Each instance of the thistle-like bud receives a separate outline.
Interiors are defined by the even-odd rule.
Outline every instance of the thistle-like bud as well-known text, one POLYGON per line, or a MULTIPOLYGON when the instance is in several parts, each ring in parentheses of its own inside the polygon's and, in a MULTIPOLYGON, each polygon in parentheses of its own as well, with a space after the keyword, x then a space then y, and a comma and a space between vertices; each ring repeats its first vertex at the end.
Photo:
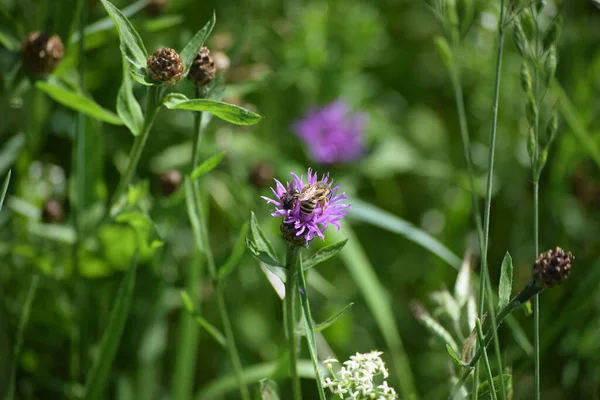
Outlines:
POLYGON ((522 57, 527 58, 529 52, 528 47, 528 43, 527 38, 520 23, 517 18, 513 24, 513 35, 516 47, 522 57))
POLYGON ((210 83, 216 77, 216 69, 214 61, 210 53, 210 50, 206 47, 201 47, 191 66, 187 78, 199 87, 203 87, 210 83))
POLYGON ((145 10, 150 16, 155 17, 160 15, 163 14, 166 8, 168 0, 150 0, 146 6, 145 10))
POLYGON ((282 235, 285 240, 295 245, 300 246, 306 246, 307 244, 306 240, 304 235, 297 235, 297 231, 295 228, 293 223, 289 223, 281 222, 280 229, 283 235, 282 235))
POLYGON ((521 68, 521 84, 524 91, 526 94, 532 93, 532 80, 527 63, 524 59, 521 68))
POLYGON ((549 49, 550 47, 555 45, 561 32, 562 20, 561 16, 557 16, 552 22, 545 34, 543 40, 543 45, 544 49, 549 49))
POLYGON ((549 250, 539 255, 533 266, 532 277, 538 286, 547 287, 553 287, 559 285, 567 279, 571 269, 571 263, 574 258, 571 252, 566 252, 558 246, 555 250, 549 250))
POLYGON ((252 167, 250 174, 250 181, 255 187, 259 188, 263 188, 267 187, 274 177, 274 170, 273 166, 269 163, 264 161, 260 161, 252 167))
POLYGON ((23 41, 21 49, 21 57, 24 68, 34 74, 48 74, 58 67, 64 56, 64 47, 59 35, 50 35, 37 31, 32 33, 23 41))
POLYGON ((526 116, 529 123, 532 127, 534 125, 538 114, 538 108, 532 93, 530 92, 531 93, 527 93, 526 112, 526 116))
POLYGON ((556 46, 552 45, 549 50, 544 62, 544 71, 545 83, 547 87, 554 76, 556 71, 557 63, 556 46))
POLYGON ((527 8, 521 11, 520 20, 521 26, 527 38, 531 41, 535 36, 536 28, 536 24, 533 16, 529 7, 525 7, 527 8))
POLYGON ((44 203, 42 211, 42 221, 46 223, 59 223, 63 221, 64 217, 64 210, 62 205, 57 199, 51 198, 44 203))
POLYGON ((182 177, 181 173, 177 170, 172 170, 161 173, 159 177, 159 188, 161 196, 167 197, 171 195, 178 190, 181 185, 182 181, 182 177))
POLYGON ((168 48, 163 48, 155 51, 147 60, 147 73, 152 80, 168 85, 176 83, 182 78, 184 69, 183 63, 181 57, 174 49, 168 48))

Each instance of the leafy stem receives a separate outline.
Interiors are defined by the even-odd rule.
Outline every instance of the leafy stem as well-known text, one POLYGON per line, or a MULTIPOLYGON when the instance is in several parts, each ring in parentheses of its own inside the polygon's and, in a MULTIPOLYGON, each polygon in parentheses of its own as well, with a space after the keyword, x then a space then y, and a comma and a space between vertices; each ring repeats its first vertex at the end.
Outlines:
POLYGON ((286 337, 288 342, 289 356, 289 372, 291 380, 292 392, 292 400, 302 400, 300 382, 297 367, 297 361, 298 337, 295 332, 296 311, 295 309, 297 282, 298 264, 300 247, 299 247, 288 242, 286 257, 286 267, 287 271, 285 291, 284 306, 285 323, 286 337))

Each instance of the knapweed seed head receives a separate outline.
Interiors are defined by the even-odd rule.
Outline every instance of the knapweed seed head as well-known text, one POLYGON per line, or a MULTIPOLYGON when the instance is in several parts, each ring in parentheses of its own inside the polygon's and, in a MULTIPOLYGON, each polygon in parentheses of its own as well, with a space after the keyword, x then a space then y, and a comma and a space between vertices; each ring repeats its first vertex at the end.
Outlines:
POLYGON ((160 174, 159 179, 159 188, 161 196, 167 197, 171 195, 177 191, 181 185, 183 178, 181 172, 177 170, 170 170, 160 174))
POLYGON ((64 47, 59 35, 50 35, 37 31, 32 33, 23 41, 21 49, 21 57, 24 68, 34 74, 48 74, 58 67, 64 56, 64 47))
POLYGON ((333 364, 339 364, 338 360, 332 358, 326 359, 323 363, 332 375, 323 379, 323 387, 338 396, 345 400, 366 400, 370 399, 383 400, 390 400, 397 399, 397 395, 394 389, 388 386, 386 379, 389 375, 388 371, 381 357, 382 352, 374 351, 368 353, 357 353, 344 362, 339 370, 336 373, 333 368, 333 364))
POLYGON ((571 263, 574 257, 570 251, 565 252, 564 250, 557 246, 555 250, 549 250, 540 254, 533 265, 532 277, 538 286, 547 287, 551 287, 559 285, 567 279, 571 269, 571 263))
POLYGON ((351 113, 349 107, 345 102, 338 100, 320 109, 313 110, 293 125, 294 132, 304 141, 308 148, 310 158, 321 164, 328 164, 347 163, 358 159, 364 152, 364 129, 367 119, 364 113, 351 113))
POLYGON ((206 47, 201 47, 191 66, 187 78, 199 87, 204 87, 214 79, 216 75, 216 68, 215 63, 209 49, 206 47))
POLYGON ((152 80, 168 85, 174 84, 182 79, 184 68, 182 60, 179 54, 174 49, 168 48, 162 48, 155 51, 147 60, 147 73, 152 80))
POLYGON ((57 199, 53 198, 48 198, 45 202, 43 206, 42 215, 42 221, 46 223, 61 223, 64 219, 64 209, 62 204, 57 199))
POLYGON ((344 192, 339 195, 339 186, 333 186, 333 182, 326 173, 318 180, 316 173, 309 169, 306 183, 303 176, 299 177, 295 174, 291 173, 293 180, 284 184, 275 179, 276 187, 271 189, 275 197, 274 199, 262 196, 268 203, 275 205, 275 211, 270 215, 283 218, 281 229, 284 239, 298 245, 307 245, 316 236, 324 239, 324 232, 330 223, 340 230, 339 221, 349 212, 350 204, 344 203, 347 198, 344 192))

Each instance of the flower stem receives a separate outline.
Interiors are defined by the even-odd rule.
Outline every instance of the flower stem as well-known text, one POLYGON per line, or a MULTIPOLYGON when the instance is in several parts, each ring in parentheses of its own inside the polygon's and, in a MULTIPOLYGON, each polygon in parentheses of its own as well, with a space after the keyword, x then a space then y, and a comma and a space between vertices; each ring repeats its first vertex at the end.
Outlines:
MULTIPOLYGON (((476 326, 478 337, 479 342, 484 363, 488 377, 488 383, 490 388, 490 392, 493 400, 497 400, 497 395, 495 389, 494 390, 493 376, 488 357, 486 348, 483 346, 484 340, 481 324, 480 320, 477 317, 476 322, 476 326)), ((500 375, 500 379, 502 379, 502 375, 500 375)), ((473 389, 476 391, 478 389, 473 389)))
POLYGON ((295 303, 296 295, 297 269, 300 247, 288 243, 286 258, 286 267, 287 271, 285 297, 284 299, 285 313, 285 323, 286 335, 289 347, 289 372, 291 380, 292 390, 292 400, 302 400, 300 382, 300 380, 297 369, 297 360, 298 338, 295 332, 296 320, 295 303))
POLYGON ((119 201, 126 191, 131 182, 147 141, 156 116, 160 109, 164 88, 160 86, 147 86, 146 101, 143 129, 139 135, 135 137, 133 145, 130 151, 129 161, 124 173, 122 175, 111 201, 108 214, 113 215, 117 211, 116 206, 119 201))

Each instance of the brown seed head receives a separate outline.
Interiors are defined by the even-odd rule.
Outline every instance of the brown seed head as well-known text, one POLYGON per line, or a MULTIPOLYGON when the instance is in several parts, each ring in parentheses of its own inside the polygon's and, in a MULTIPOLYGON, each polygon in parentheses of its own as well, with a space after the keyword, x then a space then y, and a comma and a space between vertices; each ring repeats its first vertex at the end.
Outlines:
POLYGON ((196 56, 189 70, 188 77, 196 86, 201 87, 205 86, 215 78, 216 74, 216 69, 214 61, 207 47, 202 47, 196 56))
POLYGON ((161 173, 159 178, 160 188, 160 194, 166 197, 170 196, 179 188, 182 182, 182 177, 181 173, 177 170, 172 170, 161 173))
POLYGON ((533 278, 539 286, 550 287, 557 286, 566 280, 571 270, 571 263, 574 257, 570 252, 566 252, 558 246, 555 250, 549 250, 539 255, 533 266, 532 278, 533 278))
POLYGON ((145 9, 148 14, 153 17, 159 16, 159 15, 163 14, 166 8, 168 0, 151 0, 147 5, 145 9))
POLYGON ((47 74, 52 72, 60 63, 64 56, 64 47, 59 35, 50 35, 37 31, 32 33, 22 42, 21 55, 22 63, 27 70, 34 74, 47 74))
POLYGON ((62 204, 57 200, 53 198, 49 198, 44 204, 42 212, 42 218, 43 222, 48 223, 59 223, 63 221, 64 217, 64 212, 62 204))
POLYGON ((182 60, 179 54, 174 49, 168 48, 163 48, 155 51, 147 60, 147 72, 152 80, 168 85, 176 83, 182 79, 184 68, 182 60))
POLYGON ((274 175, 274 169, 272 165, 264 161, 260 161, 254 165, 250 173, 250 180, 253 185, 258 188, 264 188, 268 186, 272 182, 274 175))
POLYGON ((306 239, 305 239, 304 235, 296 235, 297 232, 295 228, 293 223, 285 224, 287 223, 281 222, 280 229, 283 235, 283 238, 287 241, 298 246, 303 246, 307 245, 306 239))

